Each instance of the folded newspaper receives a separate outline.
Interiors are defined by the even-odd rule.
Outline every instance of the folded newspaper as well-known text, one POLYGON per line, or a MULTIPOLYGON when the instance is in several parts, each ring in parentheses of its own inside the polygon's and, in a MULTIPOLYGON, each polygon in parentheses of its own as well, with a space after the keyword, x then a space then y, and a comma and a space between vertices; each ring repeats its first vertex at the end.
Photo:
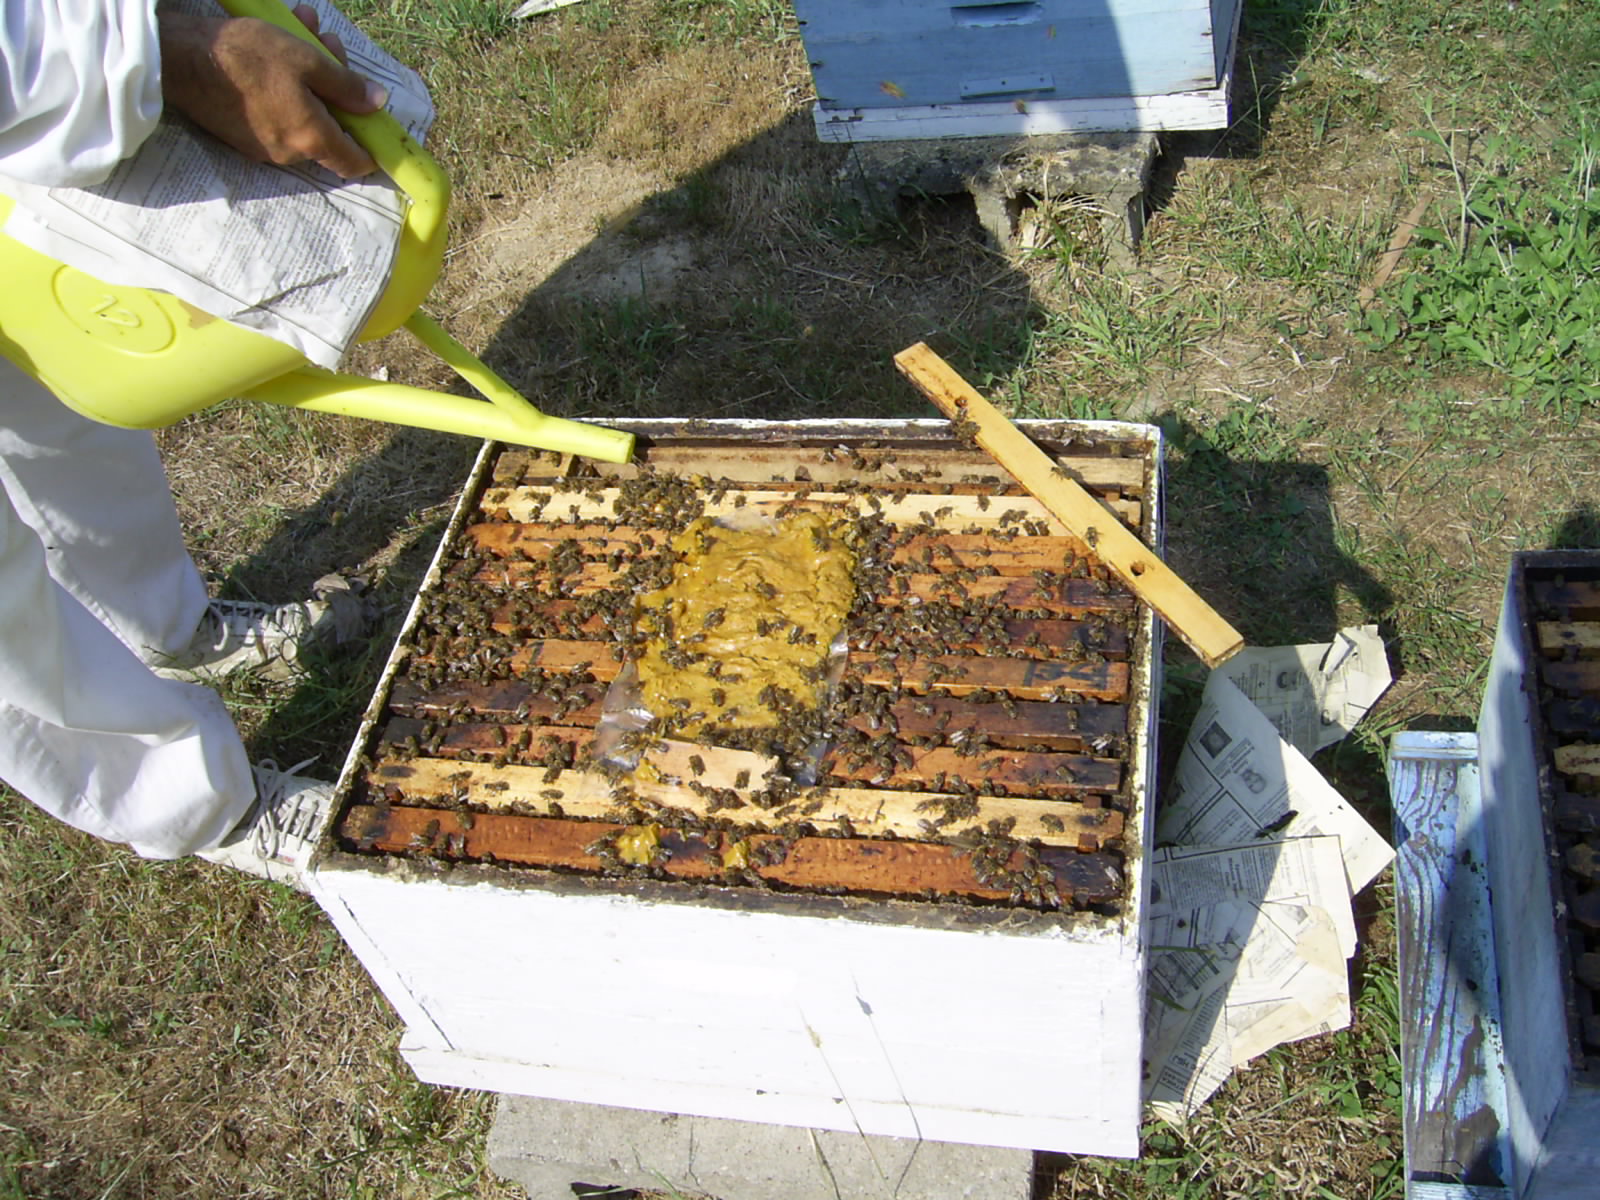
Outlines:
POLYGON ((1150 864, 1150 959, 1145 1040, 1146 1098, 1155 1114, 1179 1122, 1213 1094, 1235 1067, 1280 1044, 1343 1028, 1351 1021, 1347 961, 1357 947, 1351 900, 1394 856, 1384 839, 1332 789, 1298 748, 1279 734, 1286 729, 1308 753, 1344 734, 1386 688, 1391 676, 1375 627, 1342 630, 1330 645, 1249 650, 1212 673, 1156 823, 1157 849, 1150 864))
MULTIPOLYGON (((6 178, 0 188, 17 201, 4 232, 31 248, 108 282, 164 290, 214 316, 287 342, 319 366, 334 368, 371 313, 391 274, 406 201, 382 175, 347 182, 315 164, 287 167, 251 162, 175 115, 167 114, 136 154, 120 164, 105 183, 89 188, 46 188, 6 178)), ((342 37, 352 69, 389 89, 389 112, 420 141, 432 121, 433 107, 419 75, 387 55, 326 0, 306 0, 319 13, 322 31, 342 37)), ((200 14, 221 12, 210 0, 179 0, 180 8, 200 14)))

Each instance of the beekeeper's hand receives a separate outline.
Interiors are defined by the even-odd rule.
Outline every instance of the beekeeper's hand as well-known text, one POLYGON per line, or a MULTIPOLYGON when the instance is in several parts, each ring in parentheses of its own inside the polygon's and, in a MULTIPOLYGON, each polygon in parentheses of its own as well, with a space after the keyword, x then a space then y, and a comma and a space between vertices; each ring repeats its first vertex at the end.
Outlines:
MULTIPOLYGON (((316 162, 345 178, 355 178, 377 169, 369 154, 336 123, 329 108, 364 114, 380 108, 387 99, 384 88, 342 65, 345 56, 336 36, 322 38, 339 62, 269 23, 257 19, 195 16, 158 9, 162 64, 162 89, 165 103, 251 159, 283 165, 316 162)), ((318 27, 314 11, 302 5, 294 11, 314 34, 318 27)))

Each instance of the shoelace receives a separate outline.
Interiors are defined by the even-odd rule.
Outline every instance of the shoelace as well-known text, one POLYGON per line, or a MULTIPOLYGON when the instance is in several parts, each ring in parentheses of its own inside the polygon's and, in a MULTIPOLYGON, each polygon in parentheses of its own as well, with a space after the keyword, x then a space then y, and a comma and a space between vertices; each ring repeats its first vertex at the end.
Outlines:
POLYGON ((291 623, 309 627, 309 616, 288 606, 276 606, 247 602, 213 600, 207 607, 206 619, 211 627, 210 650, 221 651, 238 644, 254 646, 265 646, 271 639, 292 640, 303 632, 303 628, 292 628, 291 623), (283 617, 290 614, 291 624, 285 624, 283 617), (296 616, 302 619, 298 622, 293 621, 296 616))
MULTIPOLYGON (((257 797, 258 813, 252 827, 252 842, 256 851, 266 859, 276 859, 282 844, 285 827, 284 821, 278 810, 285 799, 290 778, 315 761, 313 755, 283 771, 278 768, 274 759, 262 759, 257 764, 257 797), (271 772, 271 782, 267 783, 260 772, 271 772)), ((296 812, 287 815, 291 824, 302 815, 298 806, 296 812)))

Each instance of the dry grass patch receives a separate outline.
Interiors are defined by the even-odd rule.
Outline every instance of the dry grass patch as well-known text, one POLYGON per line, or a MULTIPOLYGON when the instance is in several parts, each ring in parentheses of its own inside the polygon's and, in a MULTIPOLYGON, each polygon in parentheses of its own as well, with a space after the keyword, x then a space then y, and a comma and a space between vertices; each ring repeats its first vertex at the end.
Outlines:
POLYGON ((483 1174, 480 1142, 490 1113, 487 1097, 418 1085, 395 1053, 396 1023, 361 969, 308 898, 196 862, 148 863, 56 825, 12 793, 0 791, 0 1039, 0 1195, 31 1198, 222 1196, 264 1198, 439 1196, 434 1180, 471 1181, 469 1195, 505 1200, 517 1194, 483 1174))

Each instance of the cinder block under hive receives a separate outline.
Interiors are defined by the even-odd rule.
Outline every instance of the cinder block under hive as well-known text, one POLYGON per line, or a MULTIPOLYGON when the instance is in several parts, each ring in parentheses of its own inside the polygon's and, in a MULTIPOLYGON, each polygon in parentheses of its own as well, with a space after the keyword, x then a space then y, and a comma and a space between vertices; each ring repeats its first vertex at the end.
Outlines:
MULTIPOLYGON (((487 447, 418 599, 340 783, 339 803, 314 871, 318 895, 408 1023, 407 1057, 425 1079, 566 1099, 905 1136, 1117 1154, 1136 1152, 1142 1003, 1141 864, 1152 753, 1155 623, 1145 608, 981 451, 955 443, 945 422, 635 423, 644 451, 624 470, 487 447), (677 745, 659 757, 660 778, 619 782, 585 760, 607 687, 622 665, 632 598, 666 553, 667 531, 693 515, 805 509, 848 517, 875 550, 861 562, 833 738, 816 787, 775 786, 756 751, 677 745), (647 827, 656 851, 634 866, 606 848, 647 827)), ((1148 427, 1051 423, 1031 432, 1118 517, 1151 539, 1159 532, 1159 442, 1148 427)))

